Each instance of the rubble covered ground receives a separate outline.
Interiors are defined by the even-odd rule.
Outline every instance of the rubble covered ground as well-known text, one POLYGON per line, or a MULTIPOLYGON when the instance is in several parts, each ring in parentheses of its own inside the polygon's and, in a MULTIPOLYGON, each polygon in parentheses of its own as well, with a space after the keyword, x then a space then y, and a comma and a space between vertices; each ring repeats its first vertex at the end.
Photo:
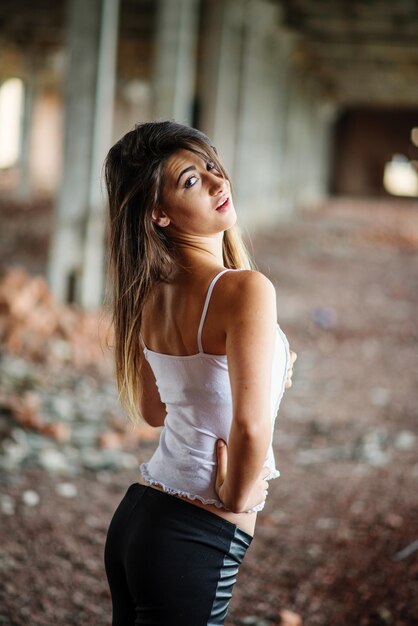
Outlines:
MULTIPOLYGON (((355 201, 342 198, 301 213, 294 223, 286 223, 252 237, 257 266, 276 283, 279 321, 297 355, 292 388, 286 392, 279 413, 274 437, 277 464, 282 476, 271 485, 267 506, 259 515, 256 536, 242 566, 230 608, 228 624, 263 626, 298 623, 293 611, 306 626, 413 626, 418 624, 418 466, 416 425, 418 408, 418 204, 412 201, 355 201)), ((109 338, 104 317, 54 303, 41 276, 45 271, 50 208, 40 205, 32 209, 0 207, 1 278, 0 283, 0 338, 3 350, 0 362, 0 625, 111 625, 111 605, 102 559, 106 528, 117 504, 137 475, 139 463, 153 452, 158 434, 146 427, 130 430, 119 406, 112 373, 110 349, 103 346, 109 338), (11 265, 10 260, 31 270, 31 276, 11 265)))

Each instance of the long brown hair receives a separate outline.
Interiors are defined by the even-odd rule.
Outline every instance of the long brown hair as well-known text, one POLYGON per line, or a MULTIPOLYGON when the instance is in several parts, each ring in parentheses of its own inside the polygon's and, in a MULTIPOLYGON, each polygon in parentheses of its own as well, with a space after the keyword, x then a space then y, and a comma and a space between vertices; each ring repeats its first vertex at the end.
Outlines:
MULTIPOLYGON (((170 241, 164 229, 155 224, 151 218, 152 209, 159 203, 164 185, 164 167, 167 159, 179 149, 186 149, 200 155, 208 162, 212 162, 225 178, 229 180, 228 174, 219 160, 216 150, 206 135, 195 129, 170 121, 139 123, 110 149, 104 164, 105 178, 109 202, 109 222, 108 226, 109 244, 108 285, 106 299, 110 296, 115 345, 114 349, 116 381, 120 400, 131 420, 136 424, 140 416, 138 408, 141 391, 138 384, 141 361, 144 357, 139 338, 140 334, 143 306, 152 288, 157 282, 167 280, 176 262, 173 257, 170 241)), ((254 265, 244 244, 238 227, 235 225, 223 233, 223 259, 225 267, 252 269, 254 265)))

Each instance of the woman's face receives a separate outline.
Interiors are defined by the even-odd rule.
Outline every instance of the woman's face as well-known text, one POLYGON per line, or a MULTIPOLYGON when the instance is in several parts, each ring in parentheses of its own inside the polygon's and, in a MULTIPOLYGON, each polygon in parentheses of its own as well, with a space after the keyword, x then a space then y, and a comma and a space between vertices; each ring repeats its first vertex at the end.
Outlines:
POLYGON ((188 150, 182 149, 172 155, 167 161, 165 168, 164 185, 161 205, 153 210, 153 218, 156 223, 168 228, 168 232, 207 236, 220 233, 232 227, 237 219, 231 196, 230 182, 222 176, 213 163, 207 162, 200 156, 188 150))

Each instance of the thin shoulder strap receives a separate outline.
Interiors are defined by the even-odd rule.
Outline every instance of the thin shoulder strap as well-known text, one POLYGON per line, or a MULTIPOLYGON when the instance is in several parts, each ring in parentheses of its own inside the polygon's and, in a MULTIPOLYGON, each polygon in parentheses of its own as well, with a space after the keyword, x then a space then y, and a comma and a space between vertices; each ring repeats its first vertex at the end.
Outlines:
POLYGON ((209 286, 199 324, 197 337, 198 347, 199 353, 203 353, 203 348, 201 338, 203 326, 206 317, 207 311, 209 304, 211 295, 214 287, 217 281, 220 277, 222 275, 226 272, 231 270, 228 268, 219 272, 212 280, 209 286))
POLYGON ((142 334, 143 333, 139 332, 140 341, 141 341, 143 348, 146 352, 147 348, 143 339, 142 334))

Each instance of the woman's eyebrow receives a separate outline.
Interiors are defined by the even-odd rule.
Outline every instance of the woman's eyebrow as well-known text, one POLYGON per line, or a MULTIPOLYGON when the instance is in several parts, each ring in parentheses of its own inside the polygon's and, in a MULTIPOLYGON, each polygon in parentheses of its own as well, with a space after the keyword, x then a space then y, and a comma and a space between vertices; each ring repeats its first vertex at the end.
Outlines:
POLYGON ((196 166, 195 165, 191 165, 181 171, 178 177, 176 182, 176 186, 177 186, 182 175, 189 171, 196 170, 196 166))

